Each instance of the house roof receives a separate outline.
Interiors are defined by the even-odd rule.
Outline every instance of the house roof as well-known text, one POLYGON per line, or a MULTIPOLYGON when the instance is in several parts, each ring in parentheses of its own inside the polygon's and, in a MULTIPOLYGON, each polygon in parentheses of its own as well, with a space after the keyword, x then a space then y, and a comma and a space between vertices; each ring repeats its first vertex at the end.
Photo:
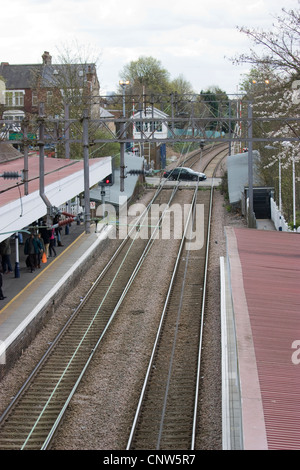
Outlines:
POLYGON ((100 107, 100 117, 105 118, 114 118, 114 115, 104 108, 102 107, 100 107))
MULTIPOLYGON (((153 114, 153 116, 161 118, 165 118, 168 117, 168 114, 167 114, 155 107, 147 107, 146 110, 142 110, 142 117, 145 118, 151 118, 153 114)), ((137 118, 141 116, 141 111, 139 110, 135 110, 134 115, 132 115, 132 118, 137 118)))
POLYGON ((30 88, 32 85, 32 68, 38 66, 30 65, 11 65, 6 63, 0 65, 0 75, 4 78, 5 84, 7 89, 13 89, 30 88))
POLYGON ((16 159, 21 157, 22 155, 17 149, 13 147, 13 145, 4 142, 0 142, 0 163, 16 159))
POLYGON ((41 77, 41 81, 40 86, 45 87, 57 87, 63 80, 64 86, 71 87, 74 82, 76 77, 85 79, 88 73, 92 73, 95 74, 95 64, 33 64, 13 65, 6 63, 0 63, 0 75, 4 78, 6 89, 25 89, 32 88, 35 84, 36 77, 41 77))

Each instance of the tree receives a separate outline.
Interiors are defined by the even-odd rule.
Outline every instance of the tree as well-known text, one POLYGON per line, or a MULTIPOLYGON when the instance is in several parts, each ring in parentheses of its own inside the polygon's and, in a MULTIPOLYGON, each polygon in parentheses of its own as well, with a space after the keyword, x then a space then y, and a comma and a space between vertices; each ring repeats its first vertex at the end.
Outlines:
MULTIPOLYGON (((300 32, 300 10, 288 10, 282 9, 283 15, 276 18, 272 31, 262 31, 243 27, 239 30, 248 36, 250 40, 254 42, 256 49, 251 49, 249 54, 242 55, 235 61, 253 64, 254 66, 243 85, 244 90, 253 102, 254 125, 255 117, 264 118, 265 122, 261 121, 253 129, 254 136, 265 137, 285 137, 286 141, 273 141, 268 150, 265 149, 267 142, 260 147, 261 159, 261 173, 267 185, 274 186, 278 196, 278 169, 280 163, 282 170, 281 176, 282 204, 285 217, 289 219, 293 213, 292 206, 293 202, 292 191, 292 166, 299 161, 300 145, 300 126, 296 119, 299 117, 299 96, 295 101, 293 85, 300 84, 300 56, 299 52, 300 32), (292 137, 299 140, 292 142, 287 140, 292 137), (295 117, 293 121, 285 118, 295 117), (275 117, 275 121, 267 120, 275 117)), ((296 188, 296 206, 299 207, 300 199, 299 188, 296 188)), ((296 176, 298 176, 298 165, 295 165, 296 176)))
MULTIPOLYGON (((205 91, 202 90, 200 94, 201 94, 202 101, 206 104, 206 111, 207 109, 206 117, 212 117, 212 121, 207 124, 208 130, 216 130, 227 133, 228 131, 228 124, 225 122, 220 126, 219 122, 222 117, 227 118, 229 115, 229 99, 226 93, 218 87, 211 87, 205 91)), ((234 126, 234 123, 231 124, 234 126)))
POLYGON ((289 76, 300 76, 300 58, 299 54, 300 32, 300 10, 290 10, 282 9, 283 15, 276 18, 271 31, 266 31, 245 27, 239 27, 240 32, 245 33, 258 49, 250 49, 250 54, 243 54, 234 60, 238 63, 249 63, 258 66, 268 66, 274 70, 284 72, 289 76))
POLYGON ((163 68, 160 61, 152 57, 140 57, 137 61, 132 61, 124 67, 120 74, 120 78, 123 80, 128 80, 130 83, 129 89, 133 95, 144 94, 150 95, 151 94, 160 94, 169 92, 169 82, 170 78, 169 73, 165 68, 163 68))
POLYGON ((90 57, 91 53, 82 46, 76 43, 72 46, 64 45, 61 50, 58 50, 58 55, 56 64, 49 63, 44 65, 42 69, 42 82, 40 76, 36 77, 38 83, 45 88, 60 91, 53 97, 53 101, 48 103, 48 110, 52 115, 64 113, 64 107, 66 104, 70 105, 70 117, 75 118, 81 118, 83 108, 89 108, 91 116, 99 117, 99 99, 100 87, 97 76, 96 69, 97 58, 90 57))
MULTIPOLYGON (((32 66, 33 85, 33 89, 37 96, 38 102, 44 102, 45 106, 44 111, 48 117, 65 117, 76 121, 71 124, 58 128, 57 123, 54 122, 52 128, 49 123, 47 131, 51 133, 59 139, 61 135, 64 135, 69 132, 70 139, 81 139, 81 125, 77 124, 82 117, 84 109, 88 109, 89 113, 92 118, 99 118, 99 101, 100 87, 97 76, 96 69, 96 61, 91 60, 87 51, 76 43, 74 47, 64 46, 61 52, 59 50, 57 62, 52 64, 52 58, 48 52, 45 52, 43 57, 44 63, 38 66, 32 66)), ((70 158, 82 158, 82 145, 78 143, 70 142, 70 158)), ((58 143, 56 147, 57 155, 61 156, 65 155, 65 149, 63 144, 58 143)))
POLYGON ((170 86, 170 88, 171 92, 175 93, 175 92, 180 95, 185 95, 192 94, 194 93, 191 83, 186 80, 182 74, 181 73, 178 77, 171 81, 170 86))
MULTIPOLYGON (((134 99, 136 107, 140 107, 144 108, 148 106, 154 106, 167 113, 171 113, 172 103, 174 107, 176 115, 182 112, 191 112, 188 103, 195 94, 190 83, 181 75, 171 81, 169 72, 163 67, 160 61, 150 56, 151 57, 140 57, 137 61, 133 61, 126 65, 124 67, 120 74, 121 79, 130 83, 126 88, 126 99, 132 107, 132 99, 134 99)), ((121 95, 123 91, 120 86, 119 93, 121 95)))

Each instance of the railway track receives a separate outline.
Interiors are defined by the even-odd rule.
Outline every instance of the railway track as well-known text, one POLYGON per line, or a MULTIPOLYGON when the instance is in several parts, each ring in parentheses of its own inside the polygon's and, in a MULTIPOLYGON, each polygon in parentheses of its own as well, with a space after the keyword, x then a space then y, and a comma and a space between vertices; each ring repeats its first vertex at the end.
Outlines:
POLYGON ((196 431, 197 411, 197 389, 199 385, 200 361, 203 313, 203 305, 205 298, 205 286, 207 251, 209 228, 211 193, 206 191, 196 193, 195 204, 203 204, 204 210, 204 223, 203 246, 202 250, 190 251, 186 245, 188 241, 183 239, 179 248, 176 262, 160 324, 137 409, 127 446, 127 450, 139 450, 146 449, 167 450, 193 449, 196 431))
POLYGON ((214 177, 218 176, 218 169, 224 158, 224 157, 228 155, 228 145, 220 143, 212 147, 209 147, 202 151, 197 150, 191 153, 185 161, 185 166, 189 166, 191 168, 196 169, 196 171, 204 171, 207 177, 214 177), (202 157, 199 161, 199 154, 202 157), (200 169, 198 167, 200 162, 200 169))
POLYGON ((208 178, 222 176, 223 174, 221 164, 224 159, 228 154, 228 144, 219 143, 214 145, 209 146, 203 150, 195 150, 191 152, 182 160, 178 166, 188 167, 193 169, 197 171, 204 172, 208 178))
MULTIPOLYGON (((164 214, 158 216, 157 220, 151 222, 151 236, 145 240, 138 236, 140 227, 146 218, 151 205, 147 208, 136 223, 111 260, 100 275, 68 323, 59 335, 6 411, 0 419, 0 449, 47 449, 70 401, 92 358, 113 319, 142 263, 155 240, 156 231, 160 228, 163 221, 164 214)), ((170 204, 178 198, 178 186, 171 192, 164 192, 159 188, 153 200, 159 200, 159 204, 167 210, 170 204)))
MULTIPOLYGON (((170 205, 180 201, 179 184, 172 190, 163 191, 163 185, 159 187, 147 209, 140 217, 125 240, 121 244, 111 260, 100 274, 94 284, 68 322, 53 343, 9 406, 0 418, 0 449, 48 449, 70 402, 92 359, 117 312, 152 245, 155 241, 155 234, 161 229, 164 216, 170 205), (155 201, 166 209, 155 221, 151 220, 151 236, 144 240, 138 236, 139 230, 147 218, 151 205, 155 201)), ((178 259, 178 272, 184 272, 185 286, 189 285, 190 295, 194 295, 203 289, 198 282, 190 283, 190 266, 203 264, 203 257, 191 253, 188 257, 188 264, 184 264, 184 259, 178 259)), ((200 193, 208 193, 190 189, 191 199, 200 193)), ((183 290, 179 301, 182 305, 187 301, 183 290)), ((163 435, 159 445, 168 446, 163 435)), ((178 334, 179 343, 185 340, 178 334)), ((180 289, 174 284, 173 291, 180 289)), ((173 310, 168 304, 166 311, 173 310)), ((195 324, 193 329, 200 329, 195 324)), ((177 354, 179 349, 174 346, 177 354)), ((183 319, 183 312, 179 315, 183 319)), ((166 315, 171 319, 171 314, 166 315)))
MULTIPOLYGON (((127 450, 143 450, 147 449, 164 450, 181 450, 194 449, 197 430, 198 398, 201 364, 201 356, 209 244, 210 227, 213 196, 213 186, 209 192, 196 192, 194 204, 202 204, 204 209, 203 220, 203 246, 201 250, 190 251, 187 240, 183 238, 182 242, 179 248, 174 270, 156 338, 139 400, 127 445, 127 450)), ((204 169, 213 169, 210 176, 214 176, 223 159, 227 154, 227 149, 221 144, 213 154, 208 157, 204 169)), ((198 150, 185 161, 186 166, 193 167, 197 162, 198 150)), ((195 223, 195 210, 192 215, 193 221, 190 230, 192 230, 195 223)))

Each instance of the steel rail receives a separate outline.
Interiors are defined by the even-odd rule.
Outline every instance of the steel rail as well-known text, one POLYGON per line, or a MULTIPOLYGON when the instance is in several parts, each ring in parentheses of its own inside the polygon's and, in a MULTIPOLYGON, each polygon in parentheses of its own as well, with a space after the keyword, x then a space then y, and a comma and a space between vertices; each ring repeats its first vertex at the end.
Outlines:
POLYGON ((82 306, 88 299, 96 288, 97 284, 103 277, 116 258, 131 235, 132 233, 141 222, 144 216, 148 213, 151 206, 162 190, 166 181, 163 181, 157 189, 151 200, 143 212, 135 222, 125 238, 115 252, 104 268, 82 300, 82 301, 74 311, 61 330, 33 370, 18 392, 14 395, 13 399, 0 417, 0 427, 3 422, 20 397, 26 390, 30 384, 37 372, 50 354, 64 333, 78 313, 82 306))
MULTIPOLYGON (((168 208, 178 189, 178 184, 174 189, 169 200, 168 204, 156 225, 156 229, 152 232, 152 236, 142 254, 139 261, 126 286, 121 297, 112 314, 105 328, 92 351, 86 363, 78 377, 55 422, 42 445, 44 451, 49 445, 69 403, 83 376, 98 346, 117 311, 141 265, 145 258, 153 242, 155 235, 168 208)), ((51 400, 55 392, 62 381, 73 360, 78 352, 79 348, 91 327, 100 308, 99 306, 96 313, 93 317, 73 354, 68 362, 51 394, 34 424, 29 434, 20 449, 24 449, 51 400)), ((0 421, 2 423, 18 400, 28 387, 35 376, 52 352, 62 336, 62 331, 37 366, 34 371, 19 392, 16 397, 3 414, 0 421)), ((107 265, 89 291, 82 302, 76 310, 76 314, 81 310, 82 306, 86 303, 99 282, 103 277, 107 269, 107 265)), ((139 217, 126 238, 128 240, 129 236, 149 210, 153 202, 163 187, 160 187, 141 216, 139 217)), ((127 251, 125 256, 126 258, 139 232, 136 232, 135 237, 131 242, 130 247, 127 251)), ((117 275, 117 273, 110 285, 110 289, 117 275)), ((73 313, 72 320, 77 316, 73 313)), ((109 266, 113 262, 110 259, 109 266)), ((68 323, 68 327, 71 323, 71 319, 68 323)), ((122 246, 126 243, 124 239, 122 246)), ((116 254, 111 258, 115 259, 116 254)), ((65 331, 67 326, 62 329, 65 331)), ((120 246, 118 250, 118 254, 120 251, 120 246)), ((121 267, 119 266, 118 273, 121 267)), ((102 300, 101 305, 104 304, 102 300)))
MULTIPOLYGON (((164 321, 178 269, 180 258, 185 241, 186 235, 186 230, 185 235, 180 245, 175 263, 173 272, 161 317, 151 355, 144 380, 128 440, 126 450, 130 450, 132 448, 144 401, 154 361, 162 331, 164 321)), ((191 442, 191 450, 194 450, 196 434, 196 429, 198 409, 200 375, 201 355, 203 336, 203 331, 207 282, 211 222, 212 216, 214 182, 212 180, 209 204, 208 224, 207 228, 204 273, 202 302, 200 315, 201 315, 199 330, 198 356, 197 360, 195 388, 193 412, 191 442)), ((176 336, 178 331, 178 322, 182 304, 183 294, 189 255, 189 251, 186 258, 182 284, 182 288, 180 296, 176 322, 176 326, 168 372, 164 396, 156 449, 159 450, 162 433, 164 416, 166 411, 166 406, 169 386, 171 378, 171 371, 173 364, 173 360, 175 349, 176 336)), ((195 209, 195 198, 198 188, 199 182, 198 182, 189 216, 189 220, 186 226, 187 230, 191 216, 191 211, 195 209)), ((208 164, 221 153, 225 151, 222 149, 212 158, 208 164)), ((218 167, 222 160, 217 162, 214 172, 215 176, 218 167)))
MULTIPOLYGON (((40 450, 46 450, 48 447, 58 427, 73 396, 96 351, 108 328, 120 307, 131 285, 142 265, 155 239, 155 235, 160 226, 163 219, 178 189, 178 184, 172 192, 170 199, 152 232, 151 236, 130 277, 117 304, 112 313, 106 325, 83 368, 83 369, 74 386, 54 424, 51 429, 40 450)), ((95 316, 97 315, 103 302, 103 299, 95 314, 95 316)), ((128 250, 124 259, 127 257, 129 250, 128 250)), ((121 268, 122 264, 118 270, 121 268)), ((116 275, 114 279, 115 281, 116 275)))
MULTIPOLYGON (((189 162, 189 160, 190 160, 202 153, 202 157, 206 156, 214 150, 219 149, 217 148, 222 147, 226 144, 220 143, 212 143, 210 146, 205 148, 201 150, 197 149, 191 152, 189 156, 185 159, 184 159, 183 163, 189 162)), ((196 160, 197 161, 193 163, 193 165, 198 161, 196 160)), ((215 156, 211 157, 214 158, 214 157, 215 156)))
MULTIPOLYGON (((179 325, 179 321, 181 314, 183 302, 183 297, 184 293, 190 254, 190 250, 188 250, 185 262, 185 267, 183 277, 181 290, 178 309, 177 313, 175 334, 173 342, 171 358, 170 358, 166 389, 165 390, 165 394, 163 408, 162 418, 160 423, 160 427, 157 441, 156 450, 159 450, 162 437, 164 420, 165 419, 167 404, 167 400, 169 392, 172 371, 174 360, 176 341, 178 333, 179 325)), ((196 206, 195 202, 199 183, 198 184, 194 196, 188 222, 187 223, 187 230, 189 226, 192 234, 194 220, 195 216, 196 206)), ((184 243, 180 250, 180 257, 186 240, 184 238, 184 243)))
POLYGON ((206 248, 205 263, 204 273, 203 292, 202 300, 201 317, 199 336, 198 362, 196 378, 194 409, 193 424, 192 437, 191 450, 194 450, 195 445, 196 433, 196 429, 198 409, 199 391, 200 377, 201 361, 201 357, 203 338, 203 330, 205 310, 205 306, 207 286, 208 267, 209 253, 210 241, 211 225, 212 213, 213 199, 214 185, 212 179, 211 190, 210 202, 209 209, 209 214, 207 230, 206 248))
POLYGON ((113 263, 135 229, 141 222, 143 218, 148 212, 151 206, 163 188, 162 184, 157 190, 149 203, 143 212, 135 222, 125 238, 115 252, 86 294, 58 334, 42 357, 19 390, 14 396, 12 400, 0 417, 0 426, 6 418, 9 413, 21 396, 26 390, 32 381, 34 377, 55 347, 63 335, 82 307, 88 300, 102 278, 113 263))
POLYGON ((194 193, 192 202, 186 222, 185 228, 181 242, 179 247, 170 282, 159 324, 147 369, 140 395, 135 414, 133 422, 127 444, 126 450, 129 450, 131 447, 138 420, 141 410, 142 405, 144 398, 147 385, 149 380, 150 374, 158 344, 161 333, 164 320, 172 289, 176 275, 180 259, 181 254, 185 243, 187 230, 190 225, 191 216, 195 203, 197 193, 198 189, 198 185, 197 183, 194 193))
MULTIPOLYGON (((196 437, 197 429, 196 430, 197 422, 198 409, 199 393, 200 375, 201 369, 201 358, 203 338, 203 334, 205 311, 205 305, 207 288, 208 270, 209 255, 210 239, 211 230, 212 214, 213 205, 214 183, 214 177, 222 160, 219 160, 214 170, 211 187, 211 192, 209 212, 206 249, 205 264, 204 275, 203 292, 201 314, 201 321, 199 335, 199 343, 198 358, 197 375, 195 391, 194 413, 193 420, 192 442, 191 446, 191 450, 194 450, 195 446, 196 437)), ((223 159, 226 157, 224 155, 223 159)))
MULTIPOLYGON (((212 163, 214 159, 224 152, 226 152, 226 148, 222 148, 220 151, 219 148, 220 147, 224 147, 224 143, 222 143, 215 145, 215 144, 208 148, 203 151, 203 152, 207 151, 204 155, 202 154, 203 157, 209 155, 213 150, 219 150, 219 151, 215 154, 212 155, 210 159, 205 165, 204 170, 212 163)), ((198 154, 202 151, 198 150, 195 150, 179 164, 178 163, 177 167, 181 167, 185 164, 188 163, 190 166, 191 169, 197 162, 197 160, 191 164, 188 162, 194 158, 198 156, 198 154)), ((173 179, 171 178, 172 174, 172 170, 170 170, 171 172, 169 176, 164 180, 167 181, 173 179)))

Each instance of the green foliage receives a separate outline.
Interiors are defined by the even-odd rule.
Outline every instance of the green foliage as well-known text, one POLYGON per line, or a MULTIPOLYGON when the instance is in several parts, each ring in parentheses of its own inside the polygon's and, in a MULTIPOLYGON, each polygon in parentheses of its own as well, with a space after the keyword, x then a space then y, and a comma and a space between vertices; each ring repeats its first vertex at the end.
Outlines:
POLYGON ((172 93, 176 93, 179 95, 183 95, 192 94, 193 92, 192 85, 186 80, 182 74, 170 82, 169 87, 170 85, 170 92, 172 93))
POLYGON ((169 92, 169 86, 170 76, 168 71, 164 68, 162 66, 160 61, 152 57, 140 57, 137 61, 132 61, 128 64, 126 64, 120 74, 121 80, 128 80, 130 83, 129 89, 132 94, 138 94, 144 92, 148 94, 155 93, 163 94, 169 92))
MULTIPOLYGON (((208 117, 216 118, 218 119, 221 117, 229 117, 229 99, 226 93, 217 87, 212 87, 204 91, 202 90, 200 94, 202 99, 206 105, 208 112, 209 112, 208 117)), ((224 122, 221 128, 218 128, 218 121, 213 119, 208 125, 206 129, 213 130, 218 130, 222 132, 228 133, 228 124, 224 122)), ((232 131, 234 127, 234 122, 232 122, 232 131)))

